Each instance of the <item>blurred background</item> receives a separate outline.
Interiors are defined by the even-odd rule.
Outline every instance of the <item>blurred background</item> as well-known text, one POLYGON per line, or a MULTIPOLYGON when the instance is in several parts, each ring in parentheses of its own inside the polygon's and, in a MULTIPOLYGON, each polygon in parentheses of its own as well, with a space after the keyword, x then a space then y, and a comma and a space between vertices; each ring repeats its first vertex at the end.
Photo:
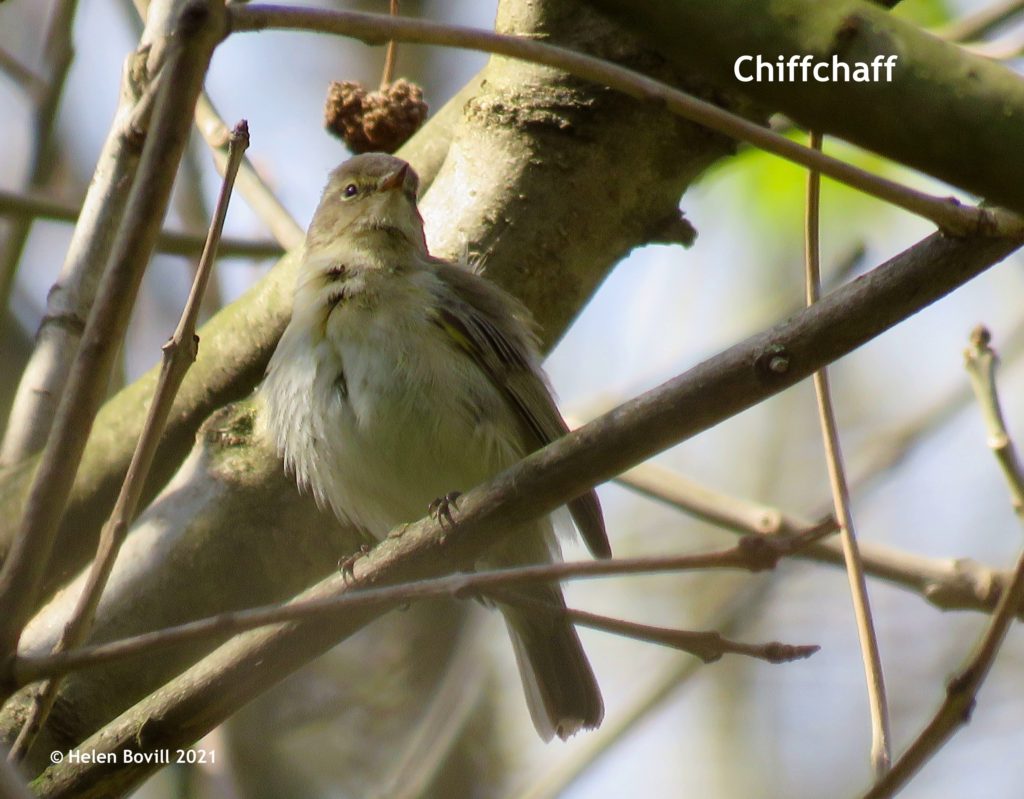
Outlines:
MULTIPOLYGON (((567 592, 571 606, 668 627, 723 629, 733 638, 820 644, 822 650, 807 661, 778 666, 732 656, 706 667, 679 653, 593 631, 581 633, 605 693, 607 713, 603 732, 545 746, 535 738, 500 621, 489 617, 482 632, 500 675, 499 723, 508 730, 499 751, 486 754, 514 764, 484 796, 816 797, 857 795, 869 782, 869 724, 863 674, 845 574, 828 566, 788 561, 771 575, 695 575, 628 578, 575 583, 567 592)), ((935 558, 971 557, 1000 568, 1011 565, 1021 544, 1021 532, 968 388, 961 357, 971 327, 984 322, 1003 358, 1001 392, 1011 431, 1024 438, 1022 262, 1019 254, 831 368, 844 451, 854 483, 854 516, 861 538, 935 558)), ((651 245, 621 262, 545 364, 566 413, 581 419, 643 391, 789 314, 802 303, 803 171, 743 148, 708 173, 680 204, 700 233, 693 249, 651 245)), ((234 37, 217 50, 206 88, 227 122, 247 117, 252 133, 251 160, 302 226, 309 221, 328 171, 348 155, 322 128, 322 104, 329 80, 378 81, 383 53, 353 41, 302 34, 267 33, 234 37)), ((812 387, 805 383, 664 454, 656 461, 723 492, 815 519, 831 504, 812 387)), ((74 57, 53 128, 46 181, 34 192, 69 206, 80 205, 115 108, 122 62, 138 41, 138 18, 129 0, 79 0, 73 28, 74 57)), ((908 592, 873 579, 869 585, 889 693, 894 742, 901 752, 941 702, 947 678, 961 665, 987 619, 976 612, 942 613, 908 592)), ((1024 783, 1024 684, 1021 674, 1024 640, 1013 630, 980 696, 972 720, 901 794, 908 797, 1020 797, 1024 783)), ((895 254, 931 232, 927 223, 826 181, 823 194, 823 261, 827 280, 845 281, 895 254)), ((68 223, 38 220, 31 225, 0 327, 0 419, 4 416, 72 231, 68 223)), ((332 775, 332 739, 353 733, 350 717, 275 723, 257 714, 249 719, 280 768, 275 796, 355 796, 332 775)), ((616 555, 692 552, 731 545, 735 537, 618 486, 600 488, 616 555)), ((156 363, 188 292, 194 261, 161 254, 150 266, 123 354, 123 379, 128 382, 156 363)), ((30 82, 14 68, 0 70, 0 191, 25 193, 33 149, 36 106, 30 82)), ((435 110, 484 65, 483 54, 402 45, 397 74, 418 81, 435 110)), ((0 53, 32 74, 45 74, 42 47, 53 3, 9 1, 0 10, 0 53)), ((208 150, 195 140, 165 228, 202 236, 219 183, 208 150)), ((137 793, 141 797, 250 795, 232 783, 229 762, 210 770, 166 769, 137 793)), ((403 13, 483 28, 492 27, 496 0, 403 0, 403 13)), ((273 264, 273 258, 222 257, 209 310, 233 300, 273 264)), ((936 27, 991 3, 907 0, 894 12, 936 27)), ((950 190, 835 142, 829 150, 875 171, 942 195, 950 190)), ((237 194, 228 219, 226 235, 264 242, 271 237, 237 194)), ((314 690, 332 680, 330 655, 304 683, 314 690)), ((0 203, 0 245, 9 233, 9 202, 0 203)), ((384 1, 319 5, 385 11, 384 1)), ((584 557, 583 549, 570 544, 566 558, 584 557)))

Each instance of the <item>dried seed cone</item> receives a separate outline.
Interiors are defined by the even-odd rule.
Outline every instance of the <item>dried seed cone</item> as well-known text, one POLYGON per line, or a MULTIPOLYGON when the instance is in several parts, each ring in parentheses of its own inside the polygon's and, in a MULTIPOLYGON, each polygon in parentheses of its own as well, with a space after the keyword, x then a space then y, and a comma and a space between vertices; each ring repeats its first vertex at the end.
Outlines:
POLYGON ((368 92, 359 82, 349 81, 331 82, 325 107, 325 127, 342 139, 353 153, 376 152, 393 153, 418 130, 427 117, 428 105, 423 101, 422 90, 419 86, 401 78, 377 90, 368 92))

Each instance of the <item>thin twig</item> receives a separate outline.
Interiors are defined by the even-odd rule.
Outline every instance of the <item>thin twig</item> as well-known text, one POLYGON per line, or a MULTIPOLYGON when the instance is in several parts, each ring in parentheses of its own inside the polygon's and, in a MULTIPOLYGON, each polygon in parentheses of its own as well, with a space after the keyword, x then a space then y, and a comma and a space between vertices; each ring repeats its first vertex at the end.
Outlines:
MULTIPOLYGON (((968 558, 936 559, 902 551, 871 542, 857 542, 866 573, 914 592, 926 601, 943 610, 962 609, 991 612, 1010 577, 1006 571, 993 569, 968 558)), ((787 534, 810 528, 813 523, 808 519, 781 509, 719 492, 654 463, 643 463, 614 478, 617 483, 726 530, 740 534, 787 534)), ((829 540, 816 543, 794 554, 796 558, 846 568, 841 543, 829 540)), ((828 518, 823 522, 839 528, 834 518, 828 518)), ((1024 606, 1018 612, 1024 615, 1024 606)))
POLYGON ((1024 12, 1024 0, 1001 0, 936 29, 931 32, 935 35, 953 41, 961 42, 979 39, 1024 12))
MULTIPOLYGON (((191 136, 182 158, 178 188, 173 196, 178 215, 186 228, 201 231, 208 227, 209 221, 213 216, 204 189, 204 170, 199 158, 206 155, 205 147, 197 133, 191 136)), ((203 295, 201 314, 208 318, 224 304, 217 276, 215 273, 211 278, 203 295)), ((200 266, 202 249, 189 263, 190 276, 194 280, 200 266)), ((218 244, 218 254, 222 250, 218 244)))
MULTIPOLYGON (((569 787, 598 760, 630 733, 654 711, 664 707, 666 700, 692 677, 699 673, 702 663, 698 658, 674 658, 673 662, 642 687, 640 693, 624 708, 620 708, 601 727, 590 734, 538 777, 531 776, 526 784, 509 795, 516 799, 556 799, 566 794, 569 787)), ((765 582, 743 593, 702 623, 727 635, 736 635, 750 618, 750 609, 758 606, 765 595, 765 582)))
POLYGON ((473 597, 508 586, 531 582, 718 569, 758 572, 773 568, 779 559, 794 554, 821 536, 823 531, 815 529, 802 536, 769 537, 753 536, 741 540, 735 547, 705 554, 553 563, 472 573, 463 573, 377 588, 369 588, 320 599, 297 600, 285 605, 277 605, 230 612, 119 640, 48 655, 20 655, 15 658, 12 672, 14 683, 21 685, 70 671, 193 641, 223 637, 283 622, 338 615, 364 608, 377 608, 440 596, 473 597))
MULTIPOLYGON (((28 216, 72 223, 77 221, 80 211, 78 207, 36 194, 13 192, 0 189, 0 215, 28 216)), ((217 253, 218 259, 237 258, 263 259, 280 257, 286 252, 278 242, 225 237, 220 240, 217 253)), ((206 236, 163 230, 157 239, 156 250, 164 254, 188 256, 200 256, 205 246, 206 236)))
POLYGON ((47 88, 47 82, 32 70, 25 66, 11 54, 4 49, 0 47, 0 73, 6 74, 9 78, 25 92, 34 98, 41 98, 47 88))
MULTIPOLYGON (((396 64, 398 42, 392 39, 387 42, 386 48, 385 59, 380 85, 382 91, 392 83, 396 64)), ((399 16, 399 0, 390 0, 389 7, 389 15, 394 16, 399 16)))
MULTIPOLYGON (((876 782, 863 799, 885 799, 894 795, 960 728, 968 723, 976 703, 977 696, 1024 598, 1024 552, 1019 557, 1011 580, 1000 598, 989 625, 963 669, 948 683, 945 698, 935 715, 885 776, 876 782)), ((989 345, 989 337, 982 327, 972 333, 966 366, 985 419, 990 445, 993 438, 1004 440, 1012 453, 1013 445, 1005 428, 994 377, 995 358, 989 345)), ((993 448, 1015 500, 1024 478, 1019 461, 1001 456, 999 449, 993 448)))
POLYGON ((1024 471, 1014 444, 1007 431, 999 401, 995 381, 995 368, 998 361, 996 354, 990 345, 991 335, 985 327, 979 326, 971 334, 969 347, 964 353, 965 367, 980 407, 987 434, 987 442, 1002 470, 1009 486, 1012 506, 1016 514, 1024 520, 1024 471))
MULTIPOLYGON (((175 331, 163 348, 163 365, 141 434, 111 516, 101 533, 97 554, 72 614, 53 649, 54 653, 64 652, 81 644, 91 630, 98 604, 131 521, 135 518, 140 498, 177 392, 198 352, 197 323, 204 294, 210 280, 234 182, 242 156, 249 143, 248 124, 243 120, 233 129, 229 151, 229 161, 203 252, 189 295, 175 331)), ((46 681, 35 694, 30 712, 8 756, 18 763, 27 754, 54 704, 60 684, 58 677, 46 681)))
MULTIPOLYGON (((867 685, 872 731, 871 759, 877 777, 884 774, 891 764, 889 717, 879 648, 871 614, 863 563, 857 542, 852 515, 849 490, 826 367, 813 374, 813 379, 836 519, 840 525, 840 535, 854 608, 867 685)), ((819 234, 820 200, 820 174, 814 169, 808 172, 805 232, 806 302, 809 307, 820 299, 820 257, 819 234)), ((811 148, 821 150, 822 138, 819 133, 811 133, 811 148)))
POLYGON ((0 619, 0 657, 15 653, 22 629, 36 607, 51 550, 97 410, 104 397, 116 355, 173 186, 175 168, 186 142, 191 109, 199 92, 212 51, 223 34, 223 9, 210 0, 205 14, 180 15, 169 50, 166 74, 153 110, 153 117, 124 218, 94 302, 53 427, 32 480, 18 532, 0 574, 0 605, 7 611, 0 619))
MULTIPOLYGON (((287 251, 296 250, 304 241, 304 230, 285 207, 246 156, 240 166, 236 181, 236 190, 283 248, 287 251)), ((230 136, 230 129, 204 89, 197 101, 194 112, 196 129, 210 148, 217 171, 224 177, 227 160, 227 147, 230 136)), ((137 26, 146 18, 150 0, 124 0, 136 10, 126 14, 137 26)))
POLYGON ((678 650, 694 656, 706 664, 717 662, 726 654, 739 654, 777 664, 807 658, 816 653, 821 647, 814 645, 791 645, 774 642, 763 644, 749 644, 729 640, 716 631, 702 631, 698 632, 646 625, 571 608, 562 608, 513 590, 487 590, 486 595, 503 603, 527 606, 541 613, 556 613, 564 616, 574 624, 678 650))
MULTIPOLYGON (((237 177, 237 190, 283 248, 289 251, 299 248, 304 240, 305 232, 258 173, 247 156, 242 162, 237 177)), ((230 131, 207 94, 203 91, 195 105, 195 125, 210 148, 218 172, 223 176, 225 172, 230 131)))
MULTIPOLYGON (((56 162, 53 150, 53 131, 68 71, 73 58, 72 27, 78 0, 59 0, 54 6, 43 49, 43 54, 46 71, 45 85, 37 95, 37 103, 34 110, 34 144, 28 172, 28 186, 32 189, 40 188, 48 181, 56 162)), ((0 317, 5 314, 18 265, 31 228, 31 219, 20 219, 9 226, 8 234, 0 253, 0 317)))
POLYGON ((955 199, 936 197, 871 173, 792 141, 745 119, 642 74, 599 58, 539 41, 424 20, 365 13, 249 4, 229 7, 232 31, 243 32, 279 28, 333 33, 357 38, 372 44, 391 39, 487 52, 547 65, 618 90, 637 99, 661 102, 668 110, 687 119, 811 169, 929 220, 951 235, 1013 235, 1024 229, 1024 219, 1004 209, 964 206, 955 199))

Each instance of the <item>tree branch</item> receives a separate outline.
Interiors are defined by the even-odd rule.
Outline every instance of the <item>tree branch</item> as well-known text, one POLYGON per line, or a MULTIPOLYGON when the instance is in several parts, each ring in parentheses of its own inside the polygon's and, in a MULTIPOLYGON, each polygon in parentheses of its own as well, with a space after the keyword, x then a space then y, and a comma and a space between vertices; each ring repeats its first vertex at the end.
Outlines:
POLYGON ((873 4, 859 0, 702 0, 682 3, 671 0, 587 0, 641 36, 679 68, 692 70, 732 94, 740 93, 775 111, 781 111, 805 128, 847 140, 1018 212, 1024 211, 1024 142, 1024 80, 1011 70, 940 39, 873 4), (898 53, 892 82, 861 83, 775 82, 739 83, 734 73, 736 59, 757 53, 767 60, 807 54, 823 60, 865 61, 898 53), (956 130, 959 140, 972 143, 967 153, 934 133, 938 130, 956 130))
MULTIPOLYGON (((73 57, 72 30, 77 0, 59 0, 54 4, 43 50, 43 57, 47 73, 46 80, 36 84, 38 90, 34 112, 34 145, 30 161, 28 184, 31 189, 41 188, 47 182, 56 162, 53 149, 53 131, 66 79, 73 57)), ((29 234, 31 219, 15 219, 0 250, 0 315, 6 314, 16 270, 29 234)), ((18 75, 17 62, 6 58, 6 66, 18 75)))
MULTIPOLYGON (((92 627, 98 604, 129 526, 137 514, 140 498, 176 394, 197 353, 199 341, 195 331, 204 295, 210 280, 234 182, 242 157, 249 144, 248 124, 243 120, 233 129, 225 175, 204 250, 195 275, 190 293, 177 326, 170 339, 163 347, 164 359, 154 397, 149 407, 146 420, 111 516, 101 533, 99 548, 72 616, 63 629, 53 651, 59 653, 80 645, 92 627)), ((38 690, 29 715, 11 750, 10 757, 19 762, 30 747, 55 702, 60 681, 55 678, 46 681, 38 690)))
POLYGON ((1024 521, 1024 471, 1015 446, 1006 428, 996 389, 995 372, 997 357, 990 345, 990 333, 983 327, 978 327, 972 332, 970 346, 965 352, 965 366, 981 410, 987 433, 987 442, 1002 470, 1010 490, 1011 503, 1015 513, 1024 521))
MULTIPOLYGON (((31 193, 17 193, 0 189, 0 215, 27 216, 74 223, 78 220, 81 211, 78 207, 31 193)), ((273 241, 263 241, 226 237, 221 239, 218 249, 218 258, 250 258, 255 259, 280 258, 285 252, 281 245, 273 241)), ((159 235, 155 249, 159 252, 172 255, 193 256, 201 254, 205 244, 205 236, 164 230, 159 235)))
MULTIPOLYGON (((527 601, 513 592, 502 590, 525 583, 616 576, 714 570, 742 570, 757 572, 773 569, 781 558, 793 555, 822 535, 821 530, 798 537, 749 536, 730 549, 695 555, 664 556, 579 562, 566 562, 465 573, 376 588, 368 588, 334 596, 225 613, 125 639, 40 655, 16 656, 11 668, 11 682, 19 686, 73 671, 154 652, 200 640, 217 639, 286 622, 334 618, 363 609, 386 610, 412 601, 447 596, 454 598, 475 598, 480 595, 508 597, 508 601, 527 601)), ((764 658, 765 650, 745 650, 724 648, 718 652, 732 651, 764 658)), ((714 645, 709 637, 692 641, 679 636, 688 643, 714 645)), ((574 611, 573 621, 581 621, 586 614, 574 611)), ((642 627, 633 627, 630 634, 637 638, 642 627)), ((660 642, 680 649, 679 643, 660 642)), ((712 650, 704 648, 701 658, 712 650)), ((643 640, 655 640, 653 633, 643 640)))
MULTIPOLYGON (((675 114, 809 168, 934 222, 940 229, 955 235, 971 235, 984 232, 999 235, 1014 235, 1024 229, 1024 219, 1001 209, 964 206, 954 199, 935 197, 871 173, 806 147, 743 118, 644 75, 601 59, 538 41, 421 20, 355 12, 249 4, 230 7, 232 31, 256 31, 279 28, 335 33, 376 43, 390 39, 484 51, 551 66, 621 91, 637 99, 658 102, 675 114)), ((1017 197, 1018 208, 1024 208, 1024 199, 1017 197)))
MULTIPOLYGON (((866 681, 872 732, 871 761, 876 775, 884 775, 891 763, 890 725, 881 658, 869 601, 863 563, 854 527, 849 488, 829 382, 827 368, 821 368, 812 377, 814 385, 835 516, 840 526, 840 538, 851 595, 866 681)), ((808 307, 819 301, 821 292, 819 227, 820 215, 820 175, 815 169, 808 172, 805 227, 805 296, 808 307)), ((822 136, 815 131, 811 136, 811 148, 821 150, 822 136)))
MULTIPOLYGON (((265 367, 289 316, 297 262, 288 255, 239 300, 222 310, 200 330, 204 346, 177 396, 172 417, 157 455, 155 465, 142 499, 147 503, 181 464, 193 444, 198 427, 215 409, 249 394, 262 377, 265 367)), ((46 589, 49 593, 79 568, 94 554, 100 527, 109 515, 143 425, 146 404, 156 385, 159 368, 152 369, 105 404, 100 411, 87 445, 47 576, 46 589)), ((454 125, 469 94, 477 90, 473 81, 451 99, 399 153, 417 168, 428 186, 443 161, 454 125)), ((7 470, 0 468, 0 560, 8 554, 38 460, 30 457, 7 470)), ((52 321, 43 325, 40 336, 59 351, 71 346, 63 336, 69 329, 52 321)), ((92 186, 108 185, 124 193, 121 183, 96 180, 92 186)))
POLYGON ((159 227, 168 203, 178 161, 187 138, 187 129, 181 121, 182 109, 192 110, 214 48, 223 35, 224 18, 214 1, 206 5, 185 5, 176 23, 166 67, 162 71, 151 127, 141 158, 139 172, 128 199, 128 211, 117 237, 84 332, 82 345, 70 373, 68 384, 30 489, 19 531, 0 575, 0 605, 8 611, 0 620, 0 655, 15 653, 21 630, 37 606, 47 563, 95 414, 105 394, 109 377, 146 263, 154 247, 159 227))

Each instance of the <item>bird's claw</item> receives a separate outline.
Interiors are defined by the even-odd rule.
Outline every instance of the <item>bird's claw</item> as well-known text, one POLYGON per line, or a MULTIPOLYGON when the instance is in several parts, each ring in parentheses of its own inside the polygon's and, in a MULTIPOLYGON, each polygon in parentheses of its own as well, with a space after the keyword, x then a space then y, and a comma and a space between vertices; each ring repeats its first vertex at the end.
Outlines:
POLYGON ((428 507, 428 511, 431 517, 440 524, 442 528, 454 526, 455 522, 452 511, 458 509, 458 500, 461 496, 461 492, 454 491, 447 494, 432 501, 428 507))
POLYGON ((354 579, 354 567, 358 559, 369 553, 371 549, 370 545, 366 544, 361 544, 359 550, 344 558, 339 564, 339 568, 345 580, 354 579))

